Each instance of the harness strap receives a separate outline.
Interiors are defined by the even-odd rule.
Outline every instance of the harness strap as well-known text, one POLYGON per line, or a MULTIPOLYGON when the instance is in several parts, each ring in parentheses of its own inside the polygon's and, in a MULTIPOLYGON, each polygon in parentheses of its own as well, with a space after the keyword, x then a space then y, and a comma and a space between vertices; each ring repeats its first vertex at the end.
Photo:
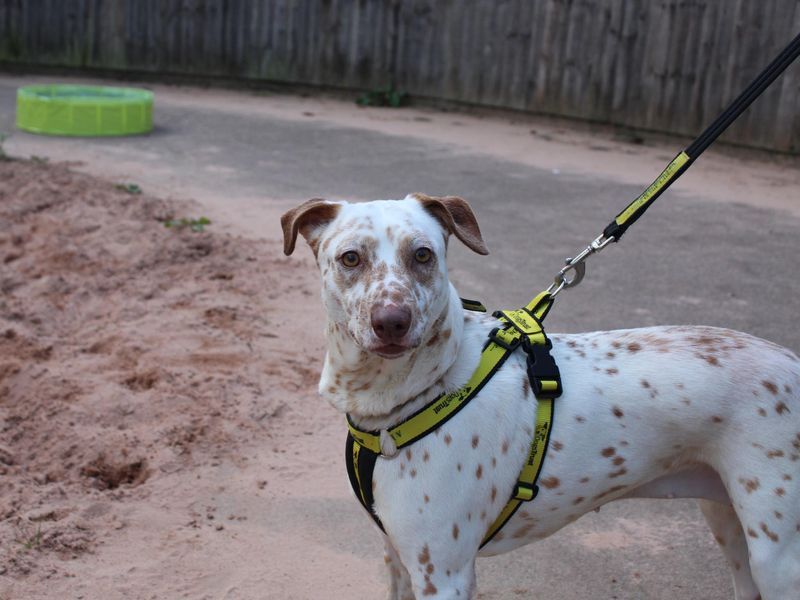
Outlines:
POLYGON ((554 414, 554 402, 552 398, 538 400, 537 409, 537 421, 527 460, 523 467, 511 498, 485 534, 480 546, 481 548, 491 541, 494 537, 511 518, 519 508, 523 502, 531 501, 538 495, 539 489, 536 483, 543 465, 544 458, 549 442, 550 433, 554 414))
MULTIPOLYGON (((553 297, 545 290, 522 309, 510 311, 498 311, 493 314, 502 324, 493 330, 482 351, 480 362, 467 384, 458 390, 441 395, 399 424, 387 430, 398 450, 413 443, 439 427, 456 414, 473 399, 512 353, 520 346, 526 352, 529 378, 538 401, 536 425, 528 456, 509 500, 482 540, 481 547, 488 543, 512 516, 523 502, 532 500, 539 493, 536 484, 547 448, 554 412, 554 399, 562 394, 560 374, 550 352, 552 345, 543 330, 541 322, 553 304, 553 297)), ((386 531, 374 510, 374 497, 372 491, 372 477, 376 460, 381 455, 380 432, 361 431, 347 415, 348 431, 345 460, 351 485, 358 499, 381 530, 386 531)), ((486 311, 481 303, 462 299, 462 305, 469 310, 486 311)))
MULTIPOLYGON (((476 396, 491 377, 503 364, 511 352, 495 344, 490 344, 483 350, 479 365, 465 386, 453 392, 440 395, 432 402, 413 414, 401 423, 387 430, 398 450, 412 444, 440 426, 454 416, 476 396)), ((379 432, 366 432, 357 428, 348 415, 347 420, 350 435, 362 446, 377 454, 382 454, 379 432)))

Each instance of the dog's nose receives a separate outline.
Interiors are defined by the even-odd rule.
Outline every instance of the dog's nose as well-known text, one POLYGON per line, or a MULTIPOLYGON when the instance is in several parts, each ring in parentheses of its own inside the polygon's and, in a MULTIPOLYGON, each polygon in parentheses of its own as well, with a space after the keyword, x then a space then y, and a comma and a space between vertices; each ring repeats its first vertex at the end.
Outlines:
POLYGON ((371 312, 371 324, 375 333, 380 340, 390 343, 399 341, 408 332, 411 322, 411 311, 407 307, 391 306, 374 306, 371 312))

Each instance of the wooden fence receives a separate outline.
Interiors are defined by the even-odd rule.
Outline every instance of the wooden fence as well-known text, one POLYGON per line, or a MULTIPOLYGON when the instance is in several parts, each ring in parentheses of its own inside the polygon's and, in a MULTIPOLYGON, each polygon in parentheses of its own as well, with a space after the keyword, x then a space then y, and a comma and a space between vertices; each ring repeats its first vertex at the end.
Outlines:
MULTIPOLYGON (((393 86, 414 96, 572 117, 659 131, 696 135, 800 30, 800 0, 0 0, 0 62, 171 74, 208 75, 366 90, 393 86)), ((800 153, 800 64, 794 64, 725 136, 728 141, 800 153)))

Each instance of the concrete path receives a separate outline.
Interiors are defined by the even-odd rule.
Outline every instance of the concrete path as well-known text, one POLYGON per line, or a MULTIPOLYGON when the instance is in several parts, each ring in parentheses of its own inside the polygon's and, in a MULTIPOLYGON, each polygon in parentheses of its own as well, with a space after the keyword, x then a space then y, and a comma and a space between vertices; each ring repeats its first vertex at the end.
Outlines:
MULTIPOLYGON (((515 307, 548 284, 565 257, 584 245, 658 173, 684 142, 658 140, 641 147, 604 133, 539 120, 479 117, 420 110, 362 111, 336 101, 156 86, 156 130, 149 136, 124 139, 64 139, 30 135, 13 129, 15 87, 41 79, 0 76, 0 130, 11 134, 4 147, 9 154, 81 161, 85 170, 119 181, 133 181, 154 194, 197 200, 216 226, 255 237, 278 238, 278 214, 310 196, 359 199, 400 197, 411 191, 464 196, 475 209, 493 255, 482 259, 453 243, 452 276, 463 296, 479 298, 491 306, 515 307), (487 152, 479 152, 484 135, 487 152)), ((800 350, 797 316, 800 281, 794 259, 800 249, 800 179, 797 159, 766 160, 762 155, 720 153, 703 159, 628 234, 621 244, 592 259, 584 284, 563 294, 548 320, 551 331, 625 328, 658 324, 705 324, 736 328, 800 350)), ((693 501, 624 501, 587 516, 552 538, 513 554, 479 562, 481 598, 648 599, 731 599, 732 589, 724 562, 693 501)), ((347 536, 366 554, 380 551, 373 535, 350 522, 337 524, 337 532, 347 536)), ((308 505, 307 518, 325 528, 327 508, 308 505)))

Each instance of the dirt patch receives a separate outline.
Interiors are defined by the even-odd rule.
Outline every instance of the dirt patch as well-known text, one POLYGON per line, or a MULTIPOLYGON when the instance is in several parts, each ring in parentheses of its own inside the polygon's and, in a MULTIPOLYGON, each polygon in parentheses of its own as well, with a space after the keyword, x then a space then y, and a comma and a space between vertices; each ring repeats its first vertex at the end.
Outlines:
MULTIPOLYGON (((69 165, 14 161, 0 163, 0 549, 0 574, 18 580, 52 577, 68 562, 97 549, 98 540, 122 526, 125 503, 145 499, 175 473, 242 459, 239 449, 255 436, 263 436, 286 411, 280 391, 311 389, 317 376, 315 368, 285 369, 276 361, 275 306, 269 302, 295 284, 275 243, 246 240, 215 230, 213 223, 202 232, 164 227, 165 220, 199 216, 195 205, 130 194, 111 183, 69 170, 69 165)), ((301 360, 291 352, 283 352, 284 359, 301 360)))

